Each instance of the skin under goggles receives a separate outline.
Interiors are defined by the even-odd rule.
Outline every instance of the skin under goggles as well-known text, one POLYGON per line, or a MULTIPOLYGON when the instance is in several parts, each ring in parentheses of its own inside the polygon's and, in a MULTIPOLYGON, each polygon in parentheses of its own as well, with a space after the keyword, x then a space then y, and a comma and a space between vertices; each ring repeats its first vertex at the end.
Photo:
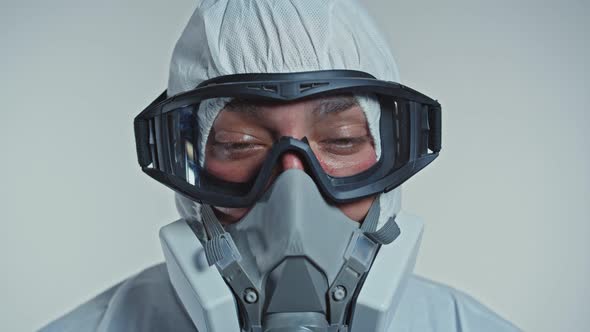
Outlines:
POLYGON ((441 148, 441 107, 438 102, 406 86, 393 82, 379 80, 367 73, 349 70, 327 70, 307 72, 260 74, 239 74, 222 76, 202 82, 195 89, 167 98, 166 90, 134 119, 134 125, 138 160, 143 172, 174 190, 196 201, 216 206, 233 207, 245 207, 253 205, 265 190, 281 155, 287 152, 297 153, 324 196, 335 203, 345 203, 394 189, 430 163, 437 157, 441 148), (369 168, 351 176, 338 177, 327 174, 322 167, 307 138, 281 137, 275 141, 262 162, 256 175, 246 182, 229 182, 214 176, 199 164, 199 143, 202 139, 197 112, 201 103, 211 98, 236 98, 258 102, 292 102, 344 94, 365 94, 376 96, 381 108, 379 124, 381 152, 380 158, 369 168))

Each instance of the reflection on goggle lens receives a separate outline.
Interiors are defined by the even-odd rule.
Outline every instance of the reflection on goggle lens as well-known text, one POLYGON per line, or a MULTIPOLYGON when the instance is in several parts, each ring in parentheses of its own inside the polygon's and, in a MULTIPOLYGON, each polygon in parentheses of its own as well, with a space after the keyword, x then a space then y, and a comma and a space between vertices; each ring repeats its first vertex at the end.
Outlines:
MULTIPOLYGON (((214 123, 206 144, 205 165, 206 171, 223 180, 233 182, 247 182, 256 176, 273 145, 279 138, 287 136, 299 139, 306 138, 315 156, 326 173, 331 176, 342 177, 355 175, 371 167, 376 161, 375 149, 364 112, 351 96, 338 96, 286 104, 254 104, 241 102, 228 105, 219 114, 214 123)), ((297 158, 299 163, 303 158, 291 155, 285 158, 297 158)))

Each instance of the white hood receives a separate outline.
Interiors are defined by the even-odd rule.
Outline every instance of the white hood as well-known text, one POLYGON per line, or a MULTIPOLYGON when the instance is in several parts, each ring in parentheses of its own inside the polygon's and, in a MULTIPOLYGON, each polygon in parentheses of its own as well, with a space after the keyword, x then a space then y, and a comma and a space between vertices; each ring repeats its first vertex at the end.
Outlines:
MULTIPOLYGON (((192 89, 203 81, 217 76, 242 73, 272 73, 340 69, 358 70, 370 73, 378 79, 399 82, 398 70, 394 59, 383 37, 366 11, 356 0, 303 1, 291 0, 204 0, 198 6, 176 45, 171 62, 167 94, 172 95, 192 89)), ((355 96, 364 110, 377 149, 376 154, 380 156, 379 123, 380 110, 378 103, 369 96, 355 96)), ((216 116, 228 99, 215 99, 200 105, 199 114, 202 136, 206 138, 216 116)), ((382 225, 391 216, 399 212, 401 204, 401 188, 396 189, 380 197, 381 212, 378 226, 382 225)), ((177 194, 175 203, 182 218, 200 220, 200 208, 198 203, 177 194)), ((204 149, 204 142, 200 143, 199 149, 204 149)))

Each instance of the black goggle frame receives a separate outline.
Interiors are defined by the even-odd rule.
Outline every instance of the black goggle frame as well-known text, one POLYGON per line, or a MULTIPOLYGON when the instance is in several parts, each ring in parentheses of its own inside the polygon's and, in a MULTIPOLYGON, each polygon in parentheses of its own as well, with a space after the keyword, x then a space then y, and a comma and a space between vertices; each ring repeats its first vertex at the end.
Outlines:
POLYGON ((215 206, 236 207, 245 207, 253 205, 263 192, 279 157, 287 151, 292 151, 303 157, 311 175, 326 198, 337 203, 345 203, 396 188, 435 159, 441 149, 441 106, 437 101, 399 83, 378 80, 371 75, 360 71, 342 70, 329 70, 308 72, 271 74, 239 74, 222 76, 202 82, 195 89, 167 98, 166 90, 134 119, 134 125, 138 160, 142 169, 146 174, 174 190, 194 200, 215 206), (197 105, 205 99, 226 97, 239 98, 260 101, 293 101, 343 93, 370 94, 377 95, 381 106, 380 129, 382 155, 376 164, 359 174, 346 177, 333 177, 325 173, 305 138, 300 140, 290 137, 283 137, 274 144, 256 177, 249 183, 230 183, 214 177, 200 169, 199 186, 190 184, 180 177, 173 174, 168 137, 164 132, 168 127, 166 114, 190 105, 197 105), (409 144, 398 144, 403 141, 409 144))

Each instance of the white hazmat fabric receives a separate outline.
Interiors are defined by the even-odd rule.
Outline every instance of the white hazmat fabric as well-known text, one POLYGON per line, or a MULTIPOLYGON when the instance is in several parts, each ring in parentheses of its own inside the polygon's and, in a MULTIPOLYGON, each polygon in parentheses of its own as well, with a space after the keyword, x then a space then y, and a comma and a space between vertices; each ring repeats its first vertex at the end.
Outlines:
MULTIPOLYGON (((280 73, 337 69, 360 70, 371 74, 378 79, 399 82, 399 75, 395 61, 385 41, 364 8, 354 0, 306 1, 203 0, 199 5, 179 39, 173 52, 169 76, 168 91, 169 96, 193 89, 202 81, 222 75, 245 73, 280 73)), ((373 97, 365 95, 354 95, 365 114, 375 143, 377 158, 381 154, 379 127, 380 109, 379 104, 373 97)), ((205 101, 199 106, 198 117, 201 136, 206 138, 218 113, 230 99, 219 98, 205 101)), ((401 209, 401 190, 399 187, 379 197, 381 209, 378 228, 401 209)), ((176 205, 181 216, 186 219, 201 221, 200 204, 176 193, 176 205)), ((203 156, 205 141, 203 138, 199 145, 199 155, 203 156)), ((199 159, 202 166, 205 160, 199 159)))

